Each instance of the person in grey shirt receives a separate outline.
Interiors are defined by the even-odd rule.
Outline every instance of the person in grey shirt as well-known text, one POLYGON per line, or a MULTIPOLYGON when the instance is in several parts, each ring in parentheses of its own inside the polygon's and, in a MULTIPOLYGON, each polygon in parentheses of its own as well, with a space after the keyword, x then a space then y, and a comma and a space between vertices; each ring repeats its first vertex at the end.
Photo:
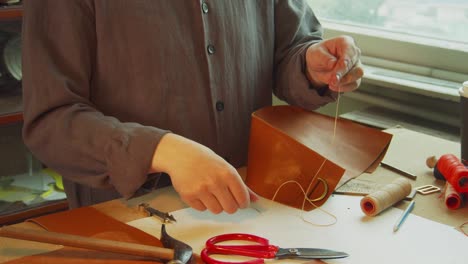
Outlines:
POLYGON ((359 85, 363 72, 360 62, 360 51, 351 37, 345 36, 323 40, 321 25, 305 0, 271 0, 253 1, 177 0, 165 1, 143 0, 24 0, 22 47, 24 111, 23 137, 26 144, 38 159, 63 176, 68 200, 71 208, 89 205, 119 197, 129 198, 146 190, 161 186, 164 179, 169 179, 183 201, 195 209, 232 213, 256 200, 257 196, 246 187, 236 169, 246 164, 251 112, 272 104, 272 93, 291 104, 312 110, 336 100, 338 92, 354 91, 359 85))

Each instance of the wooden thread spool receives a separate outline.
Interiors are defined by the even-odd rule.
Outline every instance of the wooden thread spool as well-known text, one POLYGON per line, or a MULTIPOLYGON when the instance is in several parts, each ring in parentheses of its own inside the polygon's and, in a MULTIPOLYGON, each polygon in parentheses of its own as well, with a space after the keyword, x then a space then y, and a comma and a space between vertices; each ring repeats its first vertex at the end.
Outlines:
POLYGON ((391 183, 383 187, 383 188, 368 195, 363 198, 360 203, 362 211, 369 216, 374 216, 398 202, 402 200, 411 193, 411 185, 408 179, 398 178, 391 183))

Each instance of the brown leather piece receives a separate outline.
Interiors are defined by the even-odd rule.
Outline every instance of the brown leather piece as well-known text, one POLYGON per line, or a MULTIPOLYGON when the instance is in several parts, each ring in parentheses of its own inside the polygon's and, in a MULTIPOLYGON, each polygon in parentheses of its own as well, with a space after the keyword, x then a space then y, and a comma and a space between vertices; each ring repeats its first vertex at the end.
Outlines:
MULTIPOLYGON (((313 203, 318 206, 322 205, 337 187, 349 180, 365 172, 373 172, 384 156, 391 140, 392 135, 379 130, 358 124, 351 121, 338 118, 336 125, 336 133, 333 139, 335 119, 315 112, 310 112, 297 107, 284 105, 263 108, 253 113, 251 127, 248 158, 246 183, 253 191, 266 198, 272 199, 279 187, 287 181, 297 181, 305 191, 314 177, 315 178, 307 197, 312 199, 324 197, 313 203)), ((304 200, 304 195, 297 184, 284 184, 278 192, 274 200, 293 207, 301 208, 304 200)), ((314 206, 306 202, 304 210, 312 210, 314 206)))
MULTIPOLYGON (((116 220, 106 215, 91 207, 84 207, 78 209, 57 213, 28 220, 41 226, 47 230, 57 232, 112 240, 136 243, 155 246, 162 247, 160 240, 138 229, 116 220)), ((65 263, 80 264, 84 263, 89 264, 125 264, 148 263, 159 263, 152 260, 121 254, 112 253, 66 247, 62 249, 36 255, 25 257, 8 262, 8 264, 17 264, 21 263, 36 264, 46 264, 65 263)))

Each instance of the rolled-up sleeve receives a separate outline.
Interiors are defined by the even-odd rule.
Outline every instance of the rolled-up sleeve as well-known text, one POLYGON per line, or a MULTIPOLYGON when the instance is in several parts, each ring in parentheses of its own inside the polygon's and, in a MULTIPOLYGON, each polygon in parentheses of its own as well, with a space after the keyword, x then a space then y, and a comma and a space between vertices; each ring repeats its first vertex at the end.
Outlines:
POLYGON ((282 0, 276 2, 275 11, 275 83, 274 92, 276 96, 292 105, 297 105, 309 110, 314 110, 328 103, 336 101, 337 93, 327 90, 319 89, 312 87, 304 72, 306 67, 305 56, 306 51, 309 46, 322 40, 322 28, 314 13, 306 2, 301 0, 282 0))
POLYGON ((56 170, 66 178, 75 182, 98 188, 103 187, 113 187, 125 197, 130 197, 146 180, 154 150, 161 138, 168 131, 135 123, 126 123, 99 111, 93 103, 91 89, 96 61, 96 33, 92 1, 82 0, 55 1, 51 0, 32 0, 24 2, 23 39, 23 82, 24 118, 23 137, 26 144, 37 157, 48 166, 56 170))

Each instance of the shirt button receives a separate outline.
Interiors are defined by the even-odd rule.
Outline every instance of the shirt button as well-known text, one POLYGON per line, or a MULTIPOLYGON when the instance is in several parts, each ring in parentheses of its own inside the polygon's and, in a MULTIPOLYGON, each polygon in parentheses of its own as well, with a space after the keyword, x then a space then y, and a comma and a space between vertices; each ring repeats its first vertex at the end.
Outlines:
POLYGON ((224 110, 224 103, 221 101, 217 101, 216 104, 216 109, 219 113, 220 112, 224 110))
POLYGON ((209 10, 208 5, 206 2, 203 2, 202 5, 202 9, 203 13, 206 13, 204 14, 208 13, 209 10))
POLYGON ((214 45, 211 45, 211 44, 207 46, 207 51, 210 55, 215 53, 215 49, 214 45))

